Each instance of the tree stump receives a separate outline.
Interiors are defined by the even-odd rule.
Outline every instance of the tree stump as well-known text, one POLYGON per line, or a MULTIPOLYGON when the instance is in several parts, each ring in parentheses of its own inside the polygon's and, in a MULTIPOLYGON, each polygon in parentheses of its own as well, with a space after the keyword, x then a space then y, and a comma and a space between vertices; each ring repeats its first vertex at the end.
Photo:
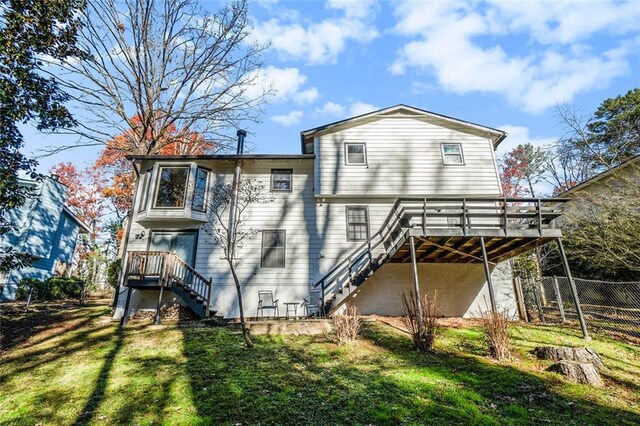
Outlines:
POLYGON ((596 367, 591 362, 582 362, 567 360, 563 360, 554 364, 548 368, 548 371, 559 373, 569 381, 576 383, 587 384, 597 387, 602 387, 604 384, 596 367))
POLYGON ((545 359, 557 362, 565 360, 574 361, 584 363, 590 363, 598 369, 603 369, 604 366, 600 357, 593 349, 584 347, 573 348, 571 347, 536 347, 534 351, 536 355, 540 359, 545 359))

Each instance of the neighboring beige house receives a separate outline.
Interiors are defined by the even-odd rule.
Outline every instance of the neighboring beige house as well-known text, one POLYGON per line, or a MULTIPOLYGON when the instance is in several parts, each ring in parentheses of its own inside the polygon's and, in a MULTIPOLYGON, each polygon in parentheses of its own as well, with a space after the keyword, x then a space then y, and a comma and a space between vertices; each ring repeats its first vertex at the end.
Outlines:
POLYGON ((261 230, 239 249, 237 265, 247 316, 257 316, 259 290, 270 290, 279 301, 280 315, 285 315, 284 302, 318 301, 330 315, 346 303, 354 304, 364 314, 402 315, 401 294, 415 288, 413 269, 415 263, 421 293, 437 290, 442 314, 449 316, 475 316, 493 300, 493 307, 515 311, 516 305, 508 258, 562 236, 549 223, 559 215, 555 205, 532 200, 503 199, 494 150, 507 135, 503 131, 403 105, 399 105, 301 132, 301 155, 259 154, 185 156, 131 156, 140 174, 133 209, 133 219, 124 261, 126 266, 116 316, 157 307, 160 287, 165 288, 161 303, 184 303, 203 316, 215 313, 231 318, 239 316, 235 287, 222 252, 202 229, 207 220, 206 203, 213 182, 231 182, 235 164, 240 161, 243 176, 260 180, 273 194, 275 202, 250 206, 243 214, 249 226, 261 230))
POLYGON ((573 200, 565 205, 565 215, 580 214, 575 210, 581 210, 597 208, 597 204, 604 203, 607 197, 619 197, 640 196, 640 161, 640 155, 636 155, 620 164, 587 180, 560 194, 560 197, 569 198, 573 200))

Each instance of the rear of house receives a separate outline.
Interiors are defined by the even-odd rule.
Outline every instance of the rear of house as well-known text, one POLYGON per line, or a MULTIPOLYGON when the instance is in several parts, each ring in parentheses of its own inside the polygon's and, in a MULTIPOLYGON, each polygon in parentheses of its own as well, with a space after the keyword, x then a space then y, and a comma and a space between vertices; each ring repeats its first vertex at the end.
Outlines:
POLYGON ((161 303, 202 304, 201 315, 213 313, 231 318, 239 316, 236 291, 224 254, 206 231, 210 214, 206 207, 216 182, 231 182, 235 165, 240 164, 243 178, 260 181, 274 202, 251 204, 242 215, 247 227, 258 231, 238 248, 236 262, 247 316, 258 315, 258 290, 271 290, 283 311, 283 304, 318 298, 324 312, 334 313, 347 303, 357 306, 362 314, 402 315, 401 295, 414 287, 412 266, 416 263, 421 293, 437 291, 442 313, 447 316, 474 316, 491 302, 498 308, 515 311, 516 305, 510 270, 506 259, 559 235, 549 224, 556 211, 546 210, 537 200, 505 200, 502 195, 494 150, 507 134, 501 131, 407 106, 401 105, 301 132, 301 155, 132 156, 132 160, 140 171, 126 256, 126 269, 115 316, 123 316, 126 305, 130 316, 140 309, 155 309, 162 286, 173 291, 163 291, 161 303), (166 264, 171 264, 171 277, 166 276, 166 264))

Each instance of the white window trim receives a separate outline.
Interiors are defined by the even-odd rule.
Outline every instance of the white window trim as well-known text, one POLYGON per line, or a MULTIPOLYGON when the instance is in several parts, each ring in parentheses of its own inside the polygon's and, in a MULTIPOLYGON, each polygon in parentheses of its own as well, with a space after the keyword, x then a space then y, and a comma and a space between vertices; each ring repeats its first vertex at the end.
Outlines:
POLYGON ((345 208, 346 230, 347 241, 353 241, 357 242, 366 241, 371 238, 370 230, 370 226, 369 205, 346 205, 345 208), (349 209, 363 209, 365 212, 365 218, 367 220, 363 223, 354 223, 354 225, 362 225, 362 224, 366 225, 366 238, 362 239, 353 239, 349 237, 349 228, 350 224, 349 219, 349 209))
POLYGON ((441 148, 442 164, 445 166, 463 166, 465 165, 465 161, 462 144, 461 143, 453 142, 442 142, 441 144, 441 148), (459 153, 461 161, 460 163, 447 163, 445 160, 445 151, 444 149, 445 145, 457 145, 459 148, 459 153))
POLYGON ((271 169, 270 184, 270 192, 292 192, 293 190, 293 169, 289 168, 290 169, 281 168, 277 169, 273 168, 275 169, 271 169), (289 189, 275 189, 274 186, 274 174, 280 172, 288 172, 289 174, 289 189))
POLYGON ((344 147, 345 160, 345 164, 349 166, 368 166, 367 146, 365 142, 345 142, 344 147), (349 161, 348 148, 351 145, 362 145, 364 150, 364 163, 350 163, 349 161))
POLYGON ((207 212, 208 202, 209 189, 212 174, 211 170, 205 167, 196 164, 194 179, 193 190, 191 196, 191 210, 198 212, 205 213, 207 212), (194 203, 196 192, 197 173, 201 169, 207 173, 205 184, 205 188, 203 200, 203 209, 201 210, 194 208, 194 203))
POLYGON ((193 171, 190 163, 185 164, 159 164, 157 167, 155 183, 155 186, 153 194, 153 210, 184 210, 191 207, 188 203, 190 189, 190 185, 191 177, 193 171), (183 199, 183 207, 169 207, 157 206, 158 193, 161 179, 161 170, 164 168, 186 168, 188 172, 186 182, 185 191, 183 199))
POLYGON ((260 267, 268 269, 275 268, 286 268, 286 262, 287 258, 286 253, 286 245, 287 247, 286 238, 286 234, 287 234, 285 229, 263 229, 261 232, 261 239, 262 237, 260 254, 261 256, 260 263, 260 267), (282 266, 268 266, 264 265, 264 248, 265 250, 264 239, 265 241, 264 234, 266 232, 283 232, 284 236, 283 240, 284 244, 282 248, 283 250, 283 262, 282 266))

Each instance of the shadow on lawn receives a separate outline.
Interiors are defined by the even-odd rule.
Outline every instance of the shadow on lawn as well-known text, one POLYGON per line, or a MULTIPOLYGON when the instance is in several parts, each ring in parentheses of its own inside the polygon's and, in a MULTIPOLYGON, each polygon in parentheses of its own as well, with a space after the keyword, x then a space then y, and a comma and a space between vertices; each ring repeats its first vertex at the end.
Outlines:
POLYGON ((594 404, 585 397, 568 397, 557 392, 554 384, 506 365, 446 353, 420 354, 411 349, 409 338, 378 324, 368 324, 365 328, 362 341, 353 347, 340 348, 309 337, 255 337, 256 349, 243 349, 240 336, 216 329, 184 329, 185 372, 190 378, 194 402, 204 423, 223 424, 407 424, 540 424, 639 424, 640 416, 631 412, 594 404))

